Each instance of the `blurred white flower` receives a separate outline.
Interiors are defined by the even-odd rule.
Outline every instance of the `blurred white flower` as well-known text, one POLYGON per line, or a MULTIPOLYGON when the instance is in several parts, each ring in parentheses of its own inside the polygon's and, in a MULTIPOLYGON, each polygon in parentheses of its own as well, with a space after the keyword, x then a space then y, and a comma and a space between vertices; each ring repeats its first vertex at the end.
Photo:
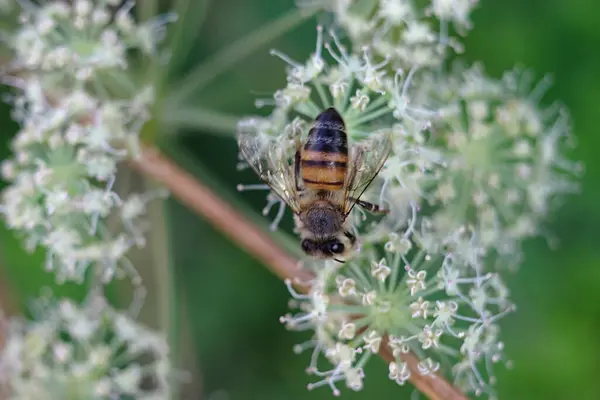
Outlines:
POLYGON ((100 1, 77 0, 70 3, 52 0, 40 6, 24 1, 19 29, 7 39, 14 56, 10 66, 20 74, 4 79, 16 89, 12 99, 14 118, 22 125, 12 144, 13 158, 2 163, 2 175, 10 184, 2 194, 0 209, 9 227, 17 231, 24 239, 29 250, 42 245, 46 250, 46 268, 55 272, 58 282, 67 280, 82 281, 89 265, 98 265, 104 282, 110 281, 117 273, 137 276, 124 256, 130 247, 144 245, 144 233, 138 223, 146 203, 161 193, 145 193, 122 200, 113 190, 119 161, 138 155, 140 130, 149 117, 154 100, 154 91, 151 83, 139 84, 129 65, 132 52, 157 61, 156 45, 163 37, 163 25, 175 18, 170 14, 139 24, 133 21, 129 13, 135 1, 128 1, 114 12, 117 2, 110 0, 100 1), (107 220, 113 215, 121 216, 120 230, 108 229, 107 220))
POLYGON ((13 36, 10 44, 15 52, 14 64, 31 70, 41 70, 55 78, 57 87, 64 86, 65 82, 59 79, 73 80, 74 78, 82 83, 89 81, 103 82, 115 86, 109 82, 125 72, 129 64, 127 51, 136 50, 151 56, 155 55, 156 45, 163 37, 163 25, 175 18, 173 14, 167 14, 141 24, 136 23, 130 13, 136 1, 127 1, 114 13, 114 7, 119 5, 122 1, 102 0, 93 2, 89 0, 75 0, 72 2, 50 1, 38 6, 32 3, 24 2, 20 19, 21 27, 13 36), (98 76, 105 71, 108 76, 98 76))
POLYGON ((95 299, 82 305, 66 299, 56 301, 42 298, 35 305, 34 320, 29 321, 15 318, 7 321, 3 348, 0 352, 0 390, 9 394, 9 399, 21 400, 90 399, 100 400, 120 398, 126 396, 142 400, 164 399, 168 397, 171 368, 167 343, 162 336, 137 323, 129 316, 113 309, 101 299, 95 299))
POLYGON ((469 69, 457 68, 450 78, 430 81, 431 101, 437 103, 441 118, 433 119, 426 134, 428 139, 425 145, 438 153, 447 167, 436 170, 436 178, 421 182, 421 188, 426 195, 429 217, 421 224, 423 237, 437 236, 439 242, 461 230, 470 232, 466 241, 489 253, 491 249, 504 257, 504 264, 518 265, 520 250, 519 242, 526 238, 545 233, 541 226, 565 196, 579 191, 578 179, 582 171, 582 164, 568 159, 567 152, 574 143, 570 130, 568 114, 562 107, 556 105, 544 109, 539 102, 548 85, 548 80, 543 80, 531 90, 531 75, 521 70, 507 72, 500 81, 486 77, 479 65, 469 69))

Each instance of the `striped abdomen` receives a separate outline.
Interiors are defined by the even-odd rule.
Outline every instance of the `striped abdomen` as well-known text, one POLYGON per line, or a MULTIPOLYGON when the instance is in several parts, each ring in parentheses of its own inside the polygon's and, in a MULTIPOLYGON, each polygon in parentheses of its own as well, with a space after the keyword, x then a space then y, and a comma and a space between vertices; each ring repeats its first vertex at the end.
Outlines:
POLYGON ((339 190, 343 187, 346 175, 348 158, 348 147, 344 121, 338 112, 333 108, 329 108, 318 115, 309 133, 301 155, 301 173, 304 184, 308 189, 323 190, 339 190))

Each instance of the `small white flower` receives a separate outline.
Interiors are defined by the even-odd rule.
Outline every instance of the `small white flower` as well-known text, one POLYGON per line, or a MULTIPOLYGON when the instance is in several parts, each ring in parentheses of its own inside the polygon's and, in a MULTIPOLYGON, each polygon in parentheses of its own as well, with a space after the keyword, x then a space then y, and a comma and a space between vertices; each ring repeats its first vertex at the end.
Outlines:
POLYGON ((420 297, 416 301, 410 304, 410 308, 412 312, 411 316, 413 317, 411 318, 417 318, 422 317, 423 319, 427 319, 429 310, 429 301, 422 300, 424 299, 420 297))
POLYGON ((418 292, 422 290, 426 289, 425 279, 426 279, 427 272, 423 270, 417 271, 410 269, 408 272, 408 279, 405 281, 409 288, 411 296, 414 296, 418 292))
POLYGON ((389 336, 389 346, 392 351, 395 358, 400 358, 404 354, 410 353, 410 347, 407 338, 401 337, 389 336))
POLYGON ((347 370, 351 368, 351 366, 356 358, 356 351, 351 347, 341 343, 336 343, 334 347, 330 348, 326 351, 326 356, 339 366, 343 370, 347 370))
POLYGON ((363 387, 363 379, 364 375, 361 369, 356 368, 352 368, 344 372, 347 387, 355 391, 360 391, 363 387))
POLYGON ((394 381, 399 385, 403 385, 410 379, 411 373, 409 369, 407 364, 403 362, 401 363, 391 362, 389 365, 389 378, 394 381))
POLYGON ((371 46, 376 55, 382 58, 389 58, 394 64, 409 69, 414 66, 438 66, 443 60, 444 48, 450 46, 460 49, 455 39, 448 37, 446 31, 435 32, 427 23, 430 16, 437 18, 443 27, 448 23, 453 23, 461 33, 470 28, 470 13, 476 2, 471 0, 435 0, 422 4, 399 0, 379 0, 371 2, 368 7, 352 7, 350 2, 346 0, 336 0, 323 3, 333 14, 336 21, 347 33, 353 44, 360 46, 371 46))
POLYGON ((345 297, 358 294, 357 293, 356 288, 356 283, 353 279, 347 278, 345 279, 341 279, 341 282, 337 285, 339 285, 338 291, 341 296, 345 297))
POLYGON ((377 292, 374 290, 363 294, 362 299, 362 304, 365 305, 373 305, 375 302, 377 296, 377 292))
POLYGON ((419 339, 422 344, 422 349, 428 349, 432 347, 438 348, 439 344, 439 339, 443 333, 443 330, 439 329, 433 329, 430 325, 426 325, 423 330, 419 336, 419 339))
POLYGON ((425 376, 434 374, 438 371, 440 367, 440 363, 436 362, 434 362, 431 358, 427 358, 419 363, 418 366, 419 373, 420 373, 425 376))
POLYGON ((453 317, 458 309, 458 304, 453 301, 436 301, 436 308, 434 314, 434 316, 439 323, 445 325, 451 325, 453 321, 453 317))
POLYGON ((385 250, 394 253, 398 253, 402 255, 406 255, 412 247, 412 243, 407 237, 401 236, 394 232, 389 234, 389 240, 385 244, 385 250))
POLYGON ((64 343, 56 343, 53 348, 54 357, 57 362, 60 363, 66 363, 72 356, 72 347, 64 343))
POLYGON ((116 373, 113 378, 115 383, 124 394, 135 394, 139 389, 141 381, 142 375, 142 371, 138 365, 133 364, 129 367, 116 373))
POLYGON ((472 10, 477 4, 479 0, 432 0, 430 9, 431 13, 441 20, 444 21, 452 21, 460 28, 470 28, 469 16, 472 10))
POLYGON ((371 330, 368 335, 364 337, 365 344, 365 348, 373 353, 377 354, 379 351, 382 341, 382 337, 377 331, 371 330))
POLYGON ((381 282, 385 282, 386 278, 390 275, 391 271, 391 269, 386 265, 386 261, 384 257, 378 262, 373 262, 371 266, 371 275, 381 282))
POLYGON ((344 339, 352 339, 355 337, 356 333, 356 326, 354 323, 348 322, 344 322, 338 334, 339 338, 344 339))
POLYGON ((356 96, 350 97, 350 101, 352 108, 356 109, 360 111, 365 111, 365 110, 369 103, 369 97, 366 93, 362 92, 358 89, 355 95, 356 96))

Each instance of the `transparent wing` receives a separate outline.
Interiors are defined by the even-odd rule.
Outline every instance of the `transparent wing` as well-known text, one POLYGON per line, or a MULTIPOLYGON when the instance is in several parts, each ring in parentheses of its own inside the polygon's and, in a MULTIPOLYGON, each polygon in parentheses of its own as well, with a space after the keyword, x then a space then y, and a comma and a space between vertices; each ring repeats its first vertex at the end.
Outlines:
POLYGON ((290 161, 290 147, 282 141, 252 132, 246 132, 242 131, 237 134, 238 145, 240 153, 243 158, 256 173, 262 181, 266 183, 278 197, 280 197, 296 214, 299 210, 299 205, 297 199, 297 194, 294 176, 294 168, 290 161))
POLYGON ((352 146, 350 152, 350 166, 345 187, 345 195, 344 212, 348 214, 382 168, 391 150, 392 145, 391 134, 385 133, 375 135, 352 146))

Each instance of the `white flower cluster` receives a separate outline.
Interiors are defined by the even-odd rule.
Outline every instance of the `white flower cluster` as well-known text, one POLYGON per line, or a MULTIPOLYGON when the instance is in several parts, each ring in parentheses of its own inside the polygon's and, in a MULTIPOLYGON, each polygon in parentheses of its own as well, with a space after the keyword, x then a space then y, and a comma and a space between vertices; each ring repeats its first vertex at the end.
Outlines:
MULTIPOLYGON (((323 44, 323 31, 319 26, 316 50, 305 64, 301 64, 276 51, 271 52, 285 61, 289 66, 287 87, 275 92, 272 100, 261 99, 256 102, 259 108, 269 105, 275 107, 268 117, 251 117, 241 120, 238 125, 239 131, 258 136, 258 142, 280 141, 282 147, 292 147, 296 138, 304 136, 311 124, 320 112, 329 107, 334 107, 342 117, 350 140, 360 140, 372 135, 388 135, 392 137, 395 156, 389 160, 384 168, 405 177, 418 170, 420 176, 429 176, 433 167, 442 161, 440 154, 425 147, 413 140, 408 140, 426 129, 437 113, 409 100, 415 71, 406 74, 399 69, 390 77, 388 61, 375 62, 368 48, 358 54, 349 53, 332 31, 330 34, 334 44, 323 44), (412 122, 404 125, 403 120, 412 122), (327 61, 327 54, 332 62, 327 61)), ((382 188, 381 193, 395 200, 386 202, 385 206, 389 206, 390 213, 385 222, 397 227, 407 223, 416 209, 419 193, 415 190, 408 190, 406 178, 399 178, 405 191, 402 202, 398 201, 398 193, 395 188, 382 188)), ((269 194, 269 202, 264 211, 265 215, 279 201, 269 194)), ((269 189, 263 185, 240 185, 237 189, 269 189)), ((281 207, 272 227, 276 227, 284 212, 281 207)), ((386 225, 385 232, 390 230, 386 225)))
POLYGON ((46 268, 56 271, 57 281, 82 281, 88 266, 93 265, 102 270, 103 281, 108 282, 119 272, 136 275, 124 255, 133 245, 144 245, 144 237, 137 220, 145 213, 145 206, 157 193, 138 194, 122 200, 113 190, 118 162, 138 154, 140 129, 149 117, 149 110, 154 100, 152 86, 136 86, 128 64, 128 52, 135 49, 148 56, 155 56, 155 45, 162 36, 163 17, 137 26, 128 14, 134 3, 130 1, 114 12, 111 8, 121 1, 107 0, 94 3, 86 0, 76 0, 71 4, 60 1, 49 2, 40 7, 26 2, 21 17, 21 24, 8 43, 14 54, 11 69, 21 72, 6 81, 16 89, 12 99, 14 116, 21 126, 12 144, 13 158, 2 163, 2 176, 12 184, 2 193, 0 208, 8 226, 23 235, 28 249, 43 246, 47 251, 46 268), (107 219, 116 214, 121 222, 120 231, 108 228, 107 219))
POLYGON ((3 351, 0 357, 0 393, 7 393, 7 399, 22 400, 86 399, 101 400, 116 399, 125 396, 142 400, 162 400, 167 398, 171 371, 166 340, 133 320, 130 316, 116 311, 99 299, 81 306, 69 300, 51 301, 42 297, 35 305, 36 320, 29 322, 18 319, 5 321, 6 326, 3 351))
POLYGON ((389 59, 394 68, 412 69, 416 67, 438 67, 444 60, 448 47, 461 52, 462 47, 459 41, 450 35, 450 28, 454 28, 459 34, 465 34, 471 28, 470 13, 477 4, 479 0, 435 0, 427 1, 405 0, 362 0, 358 1, 340 0, 326 0, 322 1, 306 1, 305 5, 312 6, 316 3, 322 3, 322 7, 332 13, 335 23, 341 27, 356 47, 368 46, 377 55, 389 59))
POLYGON ((1 80, 13 88, 9 101, 13 107, 13 116, 20 128, 11 144, 13 156, 1 163, 2 176, 9 184, 0 197, 0 213, 8 226, 22 238, 27 249, 43 248, 46 255, 46 269, 54 271, 57 282, 72 281, 80 284, 87 276, 92 278, 92 291, 83 306, 68 300, 41 299, 31 320, 15 319, 4 321, 0 358, 0 393, 11 399, 35 400, 50 399, 107 399, 130 398, 156 400, 168 398, 171 370, 167 343, 162 337, 134 321, 130 315, 113 309, 103 298, 103 285, 118 277, 129 276, 136 287, 136 308, 144 290, 139 276, 126 256, 131 247, 145 245, 144 217, 148 201, 166 194, 161 190, 136 194, 121 199, 114 189, 119 162, 138 156, 140 148, 140 131, 149 118, 154 99, 153 84, 139 80, 140 73, 135 71, 135 60, 160 61, 156 46, 164 35, 163 28, 174 16, 167 15, 139 24, 130 15, 135 1, 107 0, 76 0, 72 1, 19 2, 22 8, 17 29, 3 37, 13 57, 1 80))
MULTIPOLYGON (((519 266, 522 240, 545 233, 544 221, 563 196, 579 191, 577 179, 583 167, 566 156, 572 141, 567 112, 557 104, 544 109, 540 103, 549 82, 545 79, 535 86, 529 73, 515 69, 497 80, 486 76, 479 65, 468 67, 458 64, 451 70, 439 68, 447 57, 445 47, 458 45, 446 33, 449 23, 463 33, 470 27, 469 14, 476 2, 468 0, 437 0, 421 10, 408 0, 369 0, 352 2, 337 0, 323 2, 351 42, 346 47, 335 33, 317 32, 317 47, 306 63, 295 62, 277 51, 271 52, 288 63, 287 85, 274 93, 273 100, 258 100, 257 106, 274 106, 269 116, 247 118, 239 122, 239 133, 252 136, 267 149, 281 148, 292 156, 294 139, 304 140, 315 117, 326 108, 334 107, 344 119, 350 144, 384 133, 392 137, 392 152, 364 197, 390 211, 383 217, 374 219, 355 207, 351 216, 361 247, 342 264, 312 260, 303 263, 316 276, 309 282, 287 282, 297 312, 281 319, 291 330, 314 330, 314 337, 296 350, 314 349, 309 372, 320 378, 308 387, 330 386, 336 396, 340 391, 336 383, 342 381, 353 390, 362 389, 365 363, 380 350, 393 354, 388 377, 402 385, 415 374, 442 374, 465 392, 495 398, 493 364, 501 362, 510 366, 504 355, 497 321, 515 309, 500 273, 504 268, 519 266), (407 364, 408 355, 421 359, 416 370, 407 364), (291 284, 305 285, 308 294, 298 294, 291 284), (428 21, 439 21, 440 33, 434 34, 428 21), (323 356, 334 366, 330 369, 319 366, 323 356)), ((276 228, 286 206, 270 192, 265 214, 279 202, 280 208, 272 227, 276 228)), ((267 185, 250 185, 243 188, 269 189, 267 185)))
POLYGON ((56 89, 63 90, 77 84, 91 83, 99 91, 98 95, 106 93, 115 96, 109 90, 117 88, 125 89, 132 88, 130 78, 123 74, 128 66, 128 51, 135 50, 154 57, 156 50, 156 45, 164 36, 164 25, 176 18, 171 13, 141 24, 136 24, 130 12, 136 2, 129 0, 123 4, 122 0, 75 0, 71 2, 57 1, 49 1, 40 6, 25 1, 20 19, 21 27, 12 37, 9 44, 15 53, 13 62, 16 66, 33 70, 43 71, 44 83, 50 86, 52 79, 56 89))
POLYGON ((420 178, 420 186, 425 198, 424 207, 428 207, 429 218, 422 222, 422 235, 429 237, 435 236, 441 242, 458 230, 466 226, 477 235, 479 245, 500 255, 501 263, 515 267, 520 261, 520 241, 542 233, 541 224, 564 194, 577 192, 579 188, 577 180, 583 169, 582 165, 567 158, 564 151, 573 144, 567 113, 561 106, 554 105, 546 109, 540 109, 540 100, 549 82, 543 79, 532 91, 530 74, 520 70, 509 71, 498 81, 485 76, 480 65, 467 69, 458 69, 451 79, 435 82, 430 91, 431 101, 439 105, 440 118, 434 119, 422 136, 427 139, 427 146, 438 151, 446 168, 437 169, 434 180, 420 178))
POLYGON ((364 375, 363 368, 367 360, 387 346, 394 359, 389 365, 389 377, 402 386, 412 375, 404 358, 409 352, 417 355, 421 361, 418 366, 419 372, 424 375, 436 373, 441 370, 453 371, 454 381, 465 392, 494 394, 491 385, 495 380, 492 365, 501 362, 509 363, 502 354, 503 344, 499 339, 497 321, 515 308, 508 298, 508 291, 497 274, 482 272, 481 260, 477 259, 468 263, 458 255, 447 253, 443 256, 432 256, 421 248, 414 248, 411 240, 392 233, 383 253, 373 247, 363 248, 360 255, 342 266, 334 262, 320 266, 313 281, 300 283, 312 285, 309 295, 297 294, 288 280, 288 287, 294 298, 291 305, 301 311, 282 317, 282 321, 292 330, 315 330, 315 335, 311 340, 296 347, 297 352, 313 348, 309 373, 321 378, 308 388, 330 385, 335 395, 340 394, 335 382, 342 381, 352 390, 362 389, 364 375), (318 366, 320 354, 324 356, 334 365, 332 369, 323 371, 318 366))

